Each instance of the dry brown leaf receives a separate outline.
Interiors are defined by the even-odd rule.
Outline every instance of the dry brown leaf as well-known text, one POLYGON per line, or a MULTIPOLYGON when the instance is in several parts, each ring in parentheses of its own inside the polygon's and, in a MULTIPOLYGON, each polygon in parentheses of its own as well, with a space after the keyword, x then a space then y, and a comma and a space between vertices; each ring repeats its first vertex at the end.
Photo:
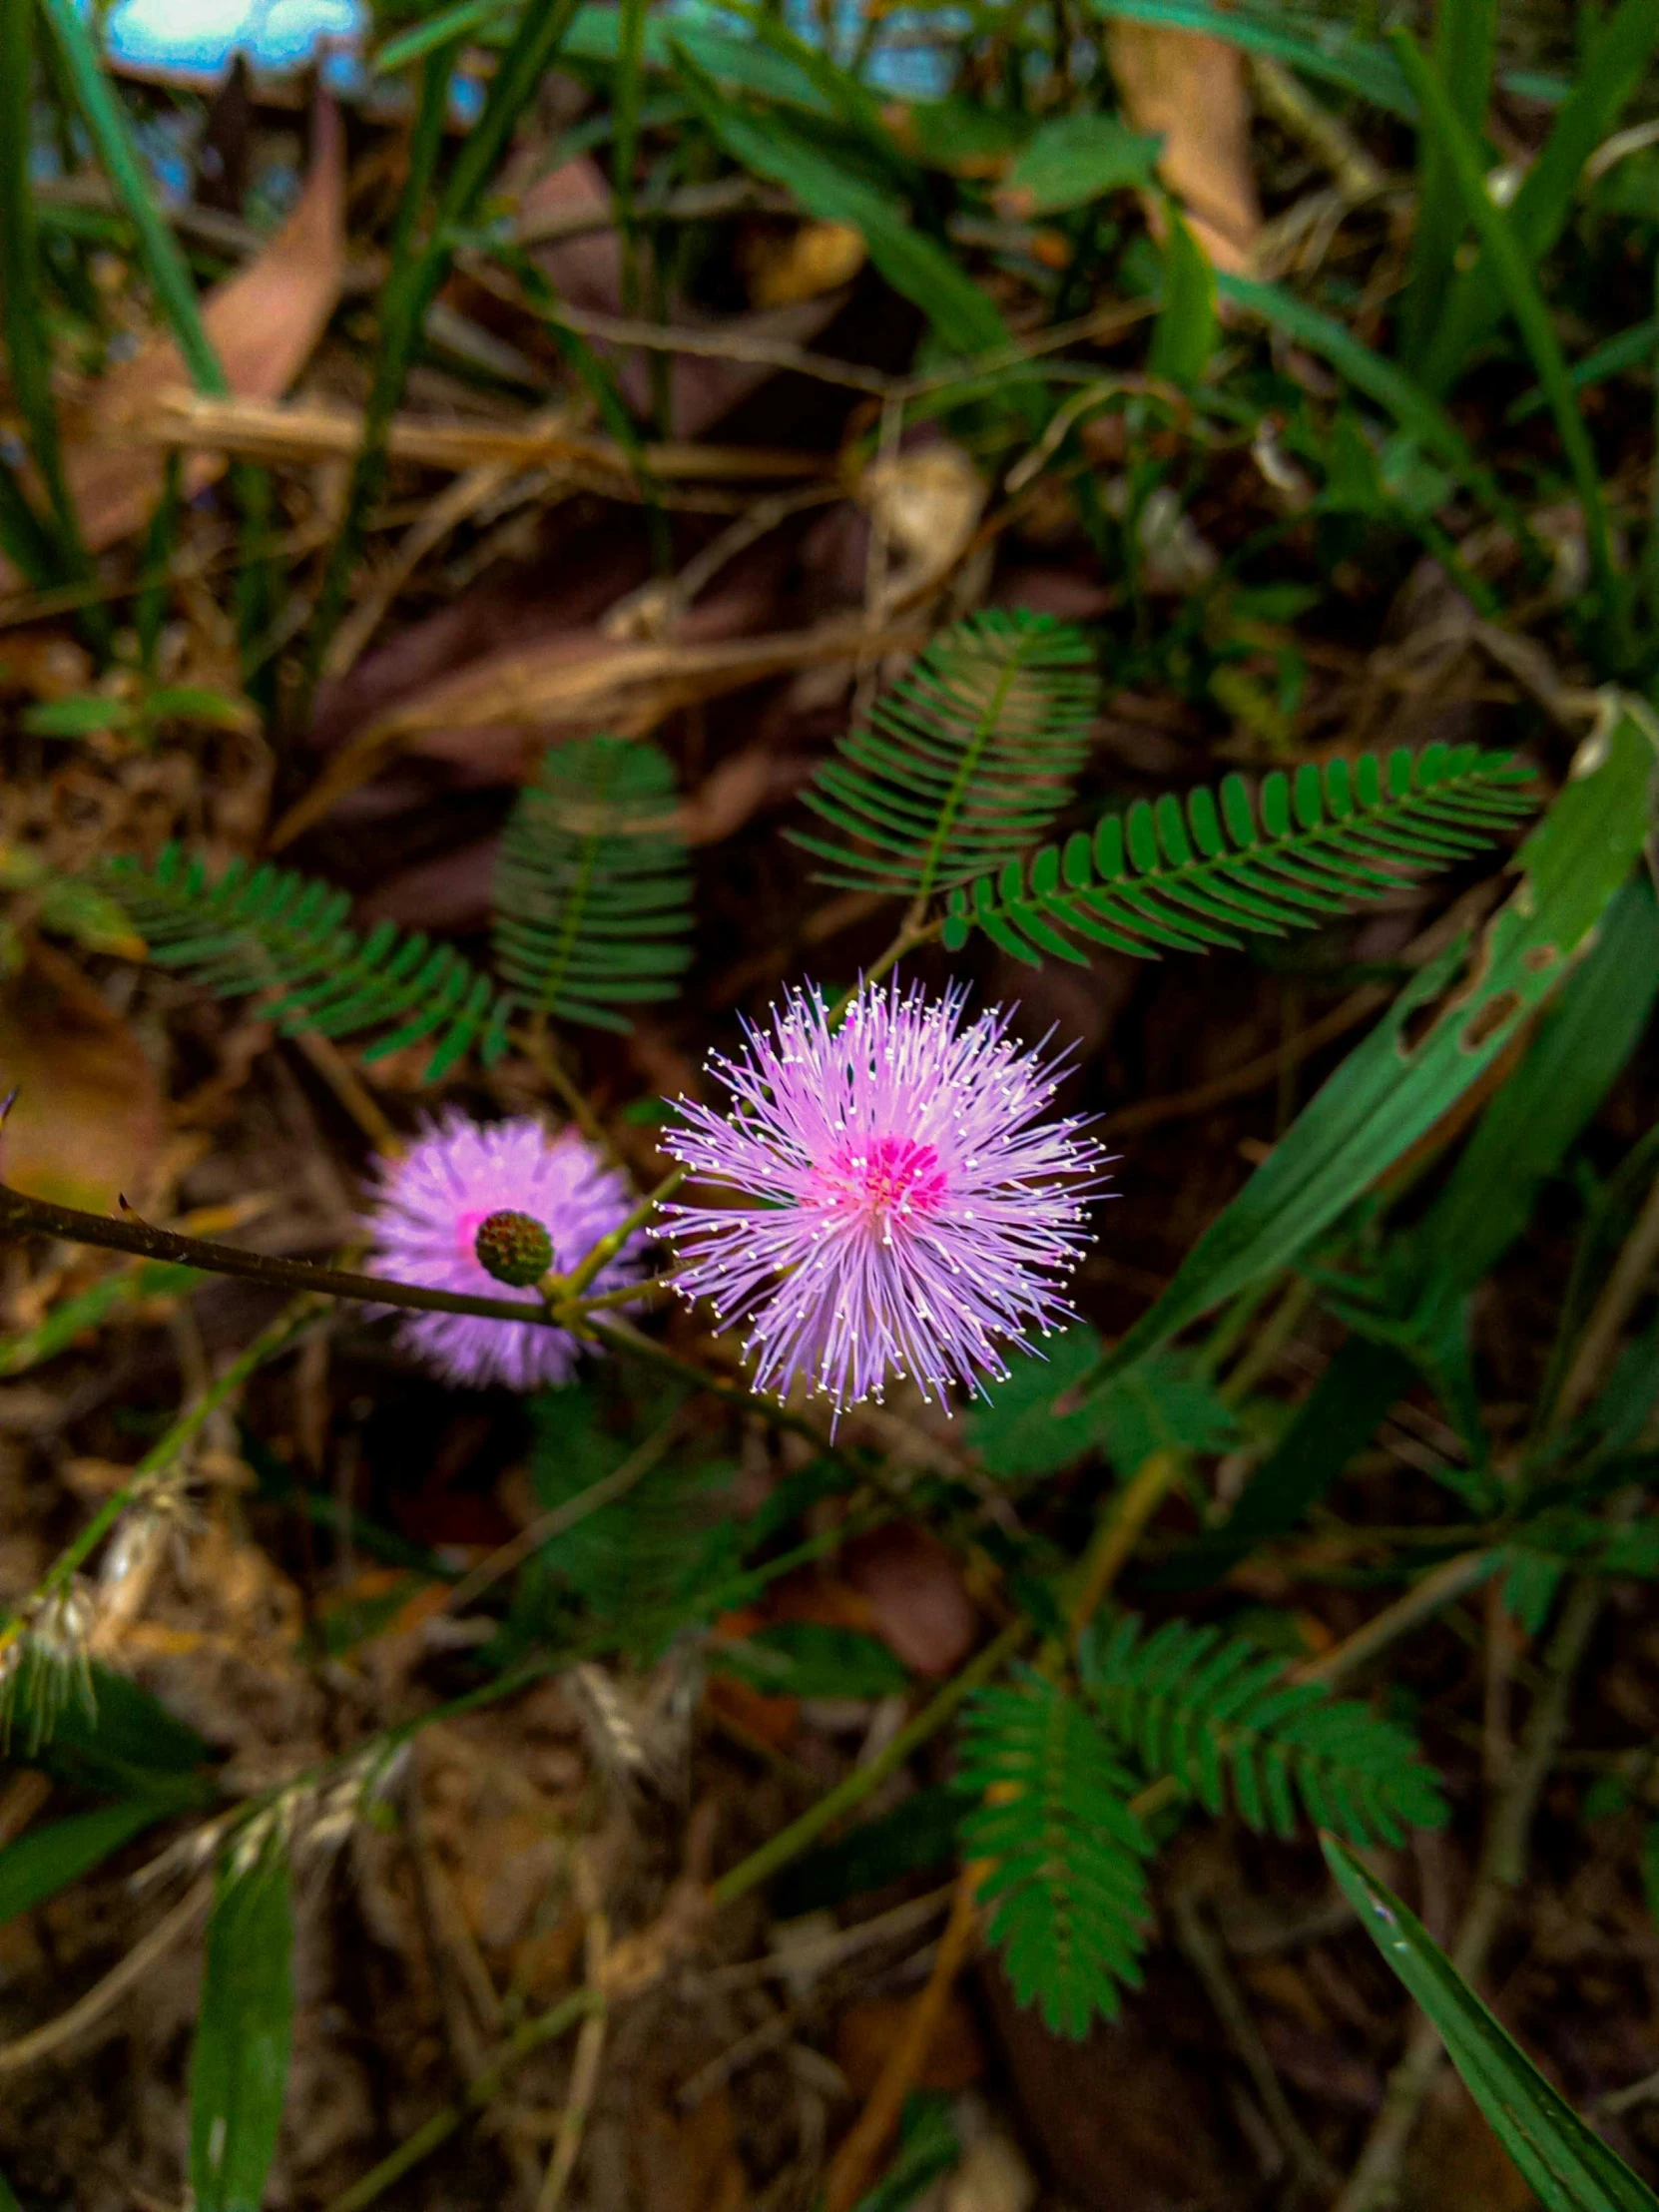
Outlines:
POLYGON ((465 732, 464 756, 476 767, 484 733, 501 732, 507 740, 498 763, 504 782, 524 773, 525 757, 559 730, 607 728, 626 738, 648 735, 677 710, 796 669, 916 649, 926 634, 913 622, 872 633, 861 624, 838 621, 804 630, 704 644, 620 644, 590 636, 558 636, 520 654, 498 655, 427 687, 416 700, 383 716, 356 735, 276 828, 271 848, 283 847, 406 749, 441 757, 456 750, 452 734, 465 732), (449 743, 430 742, 440 732, 449 743))
POLYGON ((66 960, 37 946, 26 969, 0 992, 0 1096, 15 1089, 17 1095, 0 1136, 0 1174, 8 1184, 38 1197, 100 1213, 110 1213, 124 1194, 143 1207, 166 1134, 161 1088, 155 1071, 130 1028, 66 960))
MULTIPOLYGON (((278 399, 306 363, 338 300, 345 264, 344 202, 345 150, 341 112, 327 95, 318 95, 310 170, 301 196, 283 227, 250 266, 207 295, 202 316, 235 393, 250 398, 278 399)), ((131 360, 101 378, 81 409, 65 409, 66 468, 88 547, 98 552, 141 529, 156 505, 163 479, 162 455, 117 439, 169 388, 190 383, 186 364, 172 339, 157 337, 131 360)), ((192 493, 223 472, 224 455, 202 451, 191 458, 184 475, 192 493)), ((22 580, 0 561, 0 582, 13 587, 22 580)))
POLYGON ((857 496, 898 557, 881 593, 881 608, 888 611, 922 597, 953 568, 969 547, 984 509, 989 487, 966 449, 948 440, 941 439, 873 462, 863 471, 857 496))
POLYGON ((1219 270, 1247 274, 1263 222, 1250 157, 1250 104, 1242 54, 1235 46, 1207 35, 1114 19, 1107 24, 1107 53, 1126 119, 1138 130, 1162 135, 1164 144, 1158 167, 1165 183, 1183 205, 1192 232, 1219 270))

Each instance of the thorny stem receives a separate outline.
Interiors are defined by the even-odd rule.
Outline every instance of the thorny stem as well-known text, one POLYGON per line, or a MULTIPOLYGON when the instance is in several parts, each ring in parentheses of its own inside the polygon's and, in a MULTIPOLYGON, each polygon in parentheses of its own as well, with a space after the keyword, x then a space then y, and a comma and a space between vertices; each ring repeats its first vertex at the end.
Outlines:
POLYGON ((446 1311, 538 1326, 554 1326, 551 1315, 537 1305, 438 1291, 218 1244, 154 1227, 131 1215, 124 1219, 101 1216, 26 1195, 0 1184, 0 1239, 36 1234, 193 1266, 208 1272, 345 1299, 422 1311, 446 1311))
MULTIPOLYGON (((101 1216, 26 1195, 0 1184, 0 1239, 36 1234, 194 1267, 202 1271, 324 1296, 410 1310, 448 1312, 540 1327, 566 1326, 590 1307, 622 1303, 613 1293, 586 1301, 580 1291, 611 1255, 605 1251, 606 1239, 585 1260, 570 1284, 559 1284, 559 1314, 531 1303, 453 1293, 236 1248, 151 1226, 130 1213, 125 1219, 101 1216)), ((628 1218, 644 1217, 668 1186, 666 1182, 628 1218)), ((646 1296, 664 1287, 657 1282, 631 1287, 628 1296, 646 1296)))

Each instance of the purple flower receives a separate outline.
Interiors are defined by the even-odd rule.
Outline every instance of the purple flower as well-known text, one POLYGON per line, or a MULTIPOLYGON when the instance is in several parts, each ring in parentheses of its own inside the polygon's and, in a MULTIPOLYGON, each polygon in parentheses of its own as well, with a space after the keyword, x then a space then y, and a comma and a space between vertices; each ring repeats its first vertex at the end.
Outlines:
MULTIPOLYGON (((544 1225, 551 1240, 554 1269, 566 1273, 627 1216, 631 1201, 623 1176, 606 1168, 574 1130, 550 1136, 538 1119, 525 1117, 485 1126, 454 1112, 437 1121, 399 1160, 382 1163, 371 1223, 374 1244, 370 1270, 395 1281, 491 1298, 521 1298, 532 1309, 541 1303, 534 1286, 519 1292, 492 1278, 476 1258, 477 1230, 491 1214, 520 1213, 544 1225)), ((402 1317, 399 1340, 448 1382, 473 1387, 499 1383, 522 1390, 567 1382, 574 1369, 580 1345, 568 1331, 433 1311, 402 1317)), ((594 1291, 618 1288, 638 1278, 637 1238, 595 1278, 594 1291)))
POLYGON ((1056 1064, 1009 1041, 1006 1011, 992 1009, 965 1026, 960 988, 932 1002, 895 984, 862 987, 833 1031, 818 995, 792 993, 736 1059, 710 1062, 736 1103, 728 1116, 683 1100, 684 1123, 662 1141, 697 1177, 734 1188, 761 1202, 761 1210, 665 1209, 680 1268, 675 1287, 687 1298, 708 1297, 722 1321, 745 1324, 758 1386, 784 1392, 799 1375, 840 1408, 879 1393, 888 1376, 914 1377, 925 1395, 1007 1373, 997 1339, 1031 1350, 1024 1336, 1075 1320, 1057 1288, 1088 1242, 1081 1200, 1099 1191, 1108 1155, 1075 1118, 1038 1123, 1055 1090, 1056 1064))

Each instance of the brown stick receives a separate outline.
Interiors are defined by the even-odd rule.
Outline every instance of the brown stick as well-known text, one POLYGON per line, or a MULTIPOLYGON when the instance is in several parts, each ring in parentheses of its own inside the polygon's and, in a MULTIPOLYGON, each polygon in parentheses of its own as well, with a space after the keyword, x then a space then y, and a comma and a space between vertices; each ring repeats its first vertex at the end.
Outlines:
POLYGON ((542 1304, 521 1303, 438 1291, 285 1258, 256 1253, 156 1228, 130 1214, 125 1218, 105 1217, 27 1195, 0 1184, 0 1241, 34 1234, 192 1266, 207 1272, 378 1305, 424 1311, 443 1311, 545 1327, 558 1326, 542 1304))
POLYGON ((830 2168, 825 2191, 825 2212, 848 2212, 865 2190, 900 2119, 906 2097, 924 2067, 953 1983, 968 1955, 976 1930, 976 1886, 982 1867, 977 1863, 964 1868, 957 1883, 950 1916, 937 1949, 929 1980, 908 2013, 860 2117, 841 2144, 830 2168))

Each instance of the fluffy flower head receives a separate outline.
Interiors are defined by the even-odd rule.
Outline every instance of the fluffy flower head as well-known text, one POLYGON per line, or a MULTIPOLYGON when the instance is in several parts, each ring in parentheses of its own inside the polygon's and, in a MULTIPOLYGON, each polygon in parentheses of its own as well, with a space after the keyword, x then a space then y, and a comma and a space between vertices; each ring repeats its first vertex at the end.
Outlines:
POLYGON ((1007 1373, 999 1347, 1074 1319, 1058 1289, 1088 1241, 1081 1201, 1099 1189, 1108 1154, 1074 1119, 1039 1120, 1055 1091, 1056 1065, 1010 1040, 1003 1009, 966 1021, 960 988, 933 1000, 894 984, 862 987, 833 1031, 818 996, 793 992, 737 1058, 710 1061, 735 1102, 728 1115, 682 1101, 683 1124, 662 1141, 697 1176, 760 1200, 760 1210, 714 1211, 683 1205, 666 1209, 680 1267, 675 1286, 688 1298, 708 1297, 722 1320, 745 1325, 758 1386, 784 1391, 799 1375, 842 1407, 879 1393, 889 1376, 914 1377, 926 1396, 1007 1373))
MULTIPOLYGON (((478 1230, 492 1215, 520 1214, 545 1227, 551 1244, 553 1269, 566 1273, 627 1216, 631 1200, 622 1175, 607 1169, 574 1130, 550 1136, 537 1118, 523 1117, 485 1126, 453 1112, 433 1123, 401 1159, 383 1163, 369 1223, 374 1243, 370 1271, 399 1282, 492 1298, 520 1298, 533 1309, 541 1303, 536 1288, 510 1289, 486 1272, 475 1252, 478 1230)), ((466 1386, 503 1384, 523 1391, 568 1381, 581 1348, 568 1331, 457 1314, 407 1312, 400 1321, 399 1340, 446 1381, 466 1386)), ((637 1240, 596 1277, 594 1290, 620 1288, 638 1277, 637 1240)))

